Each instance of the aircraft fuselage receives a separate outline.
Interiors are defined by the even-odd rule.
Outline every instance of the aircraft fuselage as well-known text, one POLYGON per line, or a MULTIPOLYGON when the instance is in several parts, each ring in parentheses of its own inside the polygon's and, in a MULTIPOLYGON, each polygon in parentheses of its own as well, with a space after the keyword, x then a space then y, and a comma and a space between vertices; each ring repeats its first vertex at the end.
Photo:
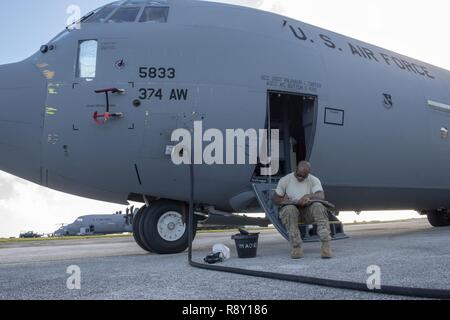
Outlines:
MULTIPOLYGON (((204 130, 215 128, 224 133, 228 129, 268 129, 268 96, 275 93, 299 95, 313 101, 305 158, 313 164, 314 174, 322 180, 327 196, 341 210, 408 209, 450 208, 450 173, 447 162, 450 152, 450 141, 444 132, 450 128, 450 72, 410 58, 285 17, 252 9, 213 3, 186 1, 171 5, 167 23, 81 23, 82 28, 64 32, 47 44, 48 52, 39 52, 20 64, 23 71, 15 87, 18 106, 10 94, 6 93, 8 81, 2 78, 0 91, 1 101, 8 99, 8 114, 3 114, 1 145, 9 154, 0 161, 1 169, 50 188, 85 197, 119 203, 129 200, 141 200, 139 196, 187 201, 189 193, 189 167, 173 165, 168 148, 176 144, 171 139, 172 132, 179 128, 191 128, 194 121, 201 121, 204 130), (123 89, 124 93, 108 93, 110 112, 123 114, 104 123, 94 121, 93 113, 103 114, 107 107, 105 95, 94 91, 107 88, 123 89), (35 77, 28 69, 39 75, 40 80, 28 80, 33 86, 34 97, 24 96, 28 89, 20 88, 21 79, 35 77), (11 116, 15 122, 6 122, 11 116)), ((255 164, 196 166, 196 202, 232 212, 259 211, 251 185, 255 178, 255 164)), ((9 70, 13 66, 1 66, 0 75, 9 70)))

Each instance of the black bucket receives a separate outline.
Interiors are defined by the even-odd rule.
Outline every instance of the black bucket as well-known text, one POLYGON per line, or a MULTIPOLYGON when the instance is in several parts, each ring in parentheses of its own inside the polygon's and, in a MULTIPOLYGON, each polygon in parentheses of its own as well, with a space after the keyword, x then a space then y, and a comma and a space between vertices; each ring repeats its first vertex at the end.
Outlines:
POLYGON ((259 237, 259 233, 249 233, 246 231, 240 229, 240 234, 237 234, 231 237, 235 240, 238 256, 240 258, 255 258, 257 255, 258 241, 259 237))

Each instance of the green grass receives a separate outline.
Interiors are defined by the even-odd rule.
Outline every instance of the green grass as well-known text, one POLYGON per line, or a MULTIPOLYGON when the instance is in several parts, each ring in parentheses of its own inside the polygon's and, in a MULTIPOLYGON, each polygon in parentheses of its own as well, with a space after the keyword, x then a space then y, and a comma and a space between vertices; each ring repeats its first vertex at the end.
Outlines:
MULTIPOLYGON (((58 241, 77 240, 100 239, 124 238, 132 237, 132 234, 120 234, 118 235, 108 235, 86 236, 78 236, 56 237, 34 238, 0 238, 0 244, 5 243, 35 242, 46 241, 58 241)), ((197 232, 198 234, 215 233, 234 232, 238 233, 240 231, 237 229, 226 229, 224 230, 200 230, 197 232)), ((251 232, 254 232, 264 230, 273 229, 271 228, 253 228, 251 229, 247 229, 251 232)))
POLYGON ((103 239, 116 238, 125 238, 133 236, 130 234, 120 234, 118 235, 110 235, 78 236, 56 237, 34 238, 0 238, 0 244, 3 243, 26 242, 46 241, 69 240, 81 240, 96 239, 100 239, 105 238, 103 239))

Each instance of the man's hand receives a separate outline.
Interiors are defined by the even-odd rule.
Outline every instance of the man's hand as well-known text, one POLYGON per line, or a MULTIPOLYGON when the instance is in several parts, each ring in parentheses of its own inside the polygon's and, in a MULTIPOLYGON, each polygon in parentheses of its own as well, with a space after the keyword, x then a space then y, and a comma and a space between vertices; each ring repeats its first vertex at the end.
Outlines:
POLYGON ((306 207, 311 201, 311 195, 306 195, 303 197, 298 201, 298 205, 301 207, 306 207))
POLYGON ((298 201, 298 205, 301 207, 305 207, 309 205, 314 200, 325 200, 325 196, 324 192, 316 192, 318 193, 306 195, 303 197, 298 201))
POLYGON ((284 205, 284 203, 288 201, 288 197, 286 196, 283 197, 279 196, 275 191, 275 195, 274 193, 272 200, 276 205, 281 206, 279 205, 284 205))

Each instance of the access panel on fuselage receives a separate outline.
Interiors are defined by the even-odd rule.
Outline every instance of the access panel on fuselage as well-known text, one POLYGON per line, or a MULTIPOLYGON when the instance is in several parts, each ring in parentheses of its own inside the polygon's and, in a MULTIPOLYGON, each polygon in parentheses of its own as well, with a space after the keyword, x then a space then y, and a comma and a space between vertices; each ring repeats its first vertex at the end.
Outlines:
MULTIPOLYGON (((62 181, 75 181, 77 185, 84 184, 107 191, 121 193, 125 188, 139 193, 141 187, 136 176, 134 159, 142 142, 144 123, 143 112, 133 103, 138 94, 134 86, 129 62, 131 58, 126 39, 77 39, 73 47, 74 55, 72 60, 68 57, 59 57, 57 64, 76 63, 72 74, 67 74, 64 80, 57 79, 49 83, 44 126, 44 138, 43 155, 44 185, 60 190, 62 181), (120 94, 108 93, 110 113, 123 113, 123 117, 112 118, 105 122, 103 117, 98 118, 98 123, 94 119, 94 114, 103 115, 107 110, 107 102, 105 93, 98 93, 94 91, 108 88, 116 88, 124 91, 120 94), (116 181, 121 181, 121 186, 117 185, 116 181)), ((73 193, 80 193, 73 189, 73 193)))

